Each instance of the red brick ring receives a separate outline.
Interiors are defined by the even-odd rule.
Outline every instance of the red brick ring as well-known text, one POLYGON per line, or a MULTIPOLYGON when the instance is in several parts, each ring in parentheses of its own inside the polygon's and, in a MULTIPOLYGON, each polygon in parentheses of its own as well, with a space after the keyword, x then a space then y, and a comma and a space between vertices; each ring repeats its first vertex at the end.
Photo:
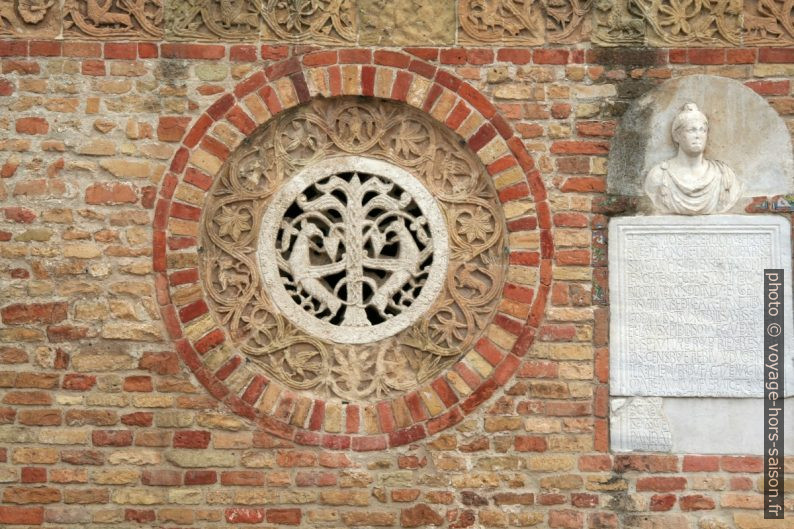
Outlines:
POLYGON ((416 57, 400 52, 351 49, 315 52, 275 63, 241 81, 232 92, 222 96, 197 119, 175 154, 160 189, 153 224, 153 263, 159 304, 165 325, 183 361, 210 393, 263 430, 299 444, 360 451, 378 450, 413 442, 458 423, 510 379, 532 343, 543 315, 551 281, 552 240, 550 212, 544 185, 531 157, 513 130, 484 95, 459 78, 416 57), (236 145, 226 145, 217 138, 230 138, 229 127, 247 136, 278 113, 318 96, 328 97, 345 95, 373 96, 405 102, 423 110, 465 139, 492 176, 502 204, 532 197, 536 212, 508 222, 508 232, 539 232, 540 252, 512 250, 509 257, 511 265, 539 270, 537 289, 506 282, 502 295, 513 308, 511 313, 497 312, 491 324, 508 333, 514 346, 507 352, 484 337, 469 355, 429 384, 413 392, 372 404, 343 404, 305 397, 246 369, 243 355, 226 345, 226 332, 210 317, 207 301, 196 292, 201 290, 198 267, 197 236, 204 197, 224 160, 236 145), (455 376, 458 392, 450 385, 446 375, 455 376))

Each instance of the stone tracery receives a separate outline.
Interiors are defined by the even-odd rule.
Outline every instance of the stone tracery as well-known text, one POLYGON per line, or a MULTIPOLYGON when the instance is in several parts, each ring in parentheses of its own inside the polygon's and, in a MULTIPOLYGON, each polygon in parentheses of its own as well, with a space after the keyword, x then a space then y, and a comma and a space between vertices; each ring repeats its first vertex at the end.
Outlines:
MULTIPOLYGON (((202 276, 217 319, 228 329, 238 348, 265 372, 293 389, 357 400, 373 398, 403 392, 428 381, 471 349, 494 315, 504 280, 506 244, 504 222, 494 189, 479 160, 450 134, 415 109, 395 103, 342 98, 315 101, 287 112, 261 129, 233 154, 222 169, 202 218, 202 276), (261 273, 256 251, 266 212, 279 193, 297 174, 330 160, 351 155, 407 171, 437 202, 448 239, 444 269, 437 281, 437 295, 432 295, 418 320, 409 322, 397 331, 376 336, 370 343, 340 343, 287 315, 272 297, 273 287, 261 273)), ((393 209, 409 213, 405 221, 388 226, 367 241, 369 253, 391 253, 390 258, 399 260, 415 246, 419 253, 411 259, 421 263, 410 277, 382 269, 366 281, 377 286, 369 291, 369 323, 381 324, 409 310, 427 288, 428 256, 440 261, 441 254, 431 252, 430 225, 422 225, 428 207, 395 189, 405 185, 384 180, 382 172, 342 170, 301 189, 311 191, 302 198, 292 196, 278 240, 282 249, 296 249, 297 234, 312 231, 301 216, 321 196, 349 197, 368 182, 384 191, 369 196, 393 209), (386 287, 391 277, 396 279, 383 292, 398 286, 385 301, 377 297, 377 287, 386 287)), ((324 294, 299 292, 295 271, 284 265, 292 254, 285 250, 278 275, 297 300, 317 316, 340 323, 348 319, 340 312, 342 301, 350 302, 347 294, 333 293, 342 280, 337 276, 323 283, 324 290, 335 294, 320 302, 324 294)), ((323 236, 312 239, 315 256, 336 264, 344 250, 344 234, 331 236, 330 225, 322 228, 323 236)))

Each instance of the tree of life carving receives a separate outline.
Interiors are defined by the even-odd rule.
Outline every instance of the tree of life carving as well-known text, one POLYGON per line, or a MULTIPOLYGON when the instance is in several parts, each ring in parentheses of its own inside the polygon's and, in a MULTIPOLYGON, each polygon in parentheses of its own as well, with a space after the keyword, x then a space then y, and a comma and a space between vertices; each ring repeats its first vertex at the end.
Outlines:
POLYGON ((473 348, 491 322, 499 303, 507 269, 505 223, 499 200, 482 162, 452 133, 415 108, 403 104, 367 98, 318 99, 286 111, 257 130, 231 154, 217 175, 202 214, 200 265, 202 282, 213 316, 228 332, 231 344, 268 377, 295 391, 356 401, 379 399, 415 389, 450 367, 473 348))
MULTIPOLYGON (((312 334, 323 335, 340 343, 367 343, 395 334, 406 327, 428 307, 440 290, 447 262, 447 236, 442 215, 434 200, 410 174, 382 161, 357 157, 330 158, 308 170, 312 177, 307 188, 299 190, 293 184, 285 186, 266 212, 259 253, 265 279, 275 290, 272 295, 277 305, 296 323, 312 334)), ((305 172, 297 176, 294 182, 303 183, 305 172)))

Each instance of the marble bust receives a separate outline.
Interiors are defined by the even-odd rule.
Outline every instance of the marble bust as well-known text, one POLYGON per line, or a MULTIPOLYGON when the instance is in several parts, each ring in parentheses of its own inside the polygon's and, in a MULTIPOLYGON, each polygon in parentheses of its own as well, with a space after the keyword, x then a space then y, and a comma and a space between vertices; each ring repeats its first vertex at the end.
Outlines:
POLYGON ((656 165, 648 172, 644 188, 653 203, 657 213, 668 214, 693 215, 723 213, 731 208, 741 196, 742 184, 737 178, 733 170, 723 162, 704 158, 704 154, 708 132, 708 119, 694 103, 687 103, 675 118, 672 127, 672 137, 678 148, 676 156, 656 165))

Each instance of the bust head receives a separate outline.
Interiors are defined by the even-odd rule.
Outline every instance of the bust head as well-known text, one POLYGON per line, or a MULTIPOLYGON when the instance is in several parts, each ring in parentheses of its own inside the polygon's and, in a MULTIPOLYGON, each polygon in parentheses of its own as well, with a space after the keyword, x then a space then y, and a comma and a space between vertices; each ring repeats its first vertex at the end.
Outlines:
POLYGON ((700 111, 695 103, 687 103, 674 119, 672 127, 672 133, 673 141, 678 145, 679 151, 682 150, 691 157, 702 153, 705 149, 708 131, 708 118, 700 111))

